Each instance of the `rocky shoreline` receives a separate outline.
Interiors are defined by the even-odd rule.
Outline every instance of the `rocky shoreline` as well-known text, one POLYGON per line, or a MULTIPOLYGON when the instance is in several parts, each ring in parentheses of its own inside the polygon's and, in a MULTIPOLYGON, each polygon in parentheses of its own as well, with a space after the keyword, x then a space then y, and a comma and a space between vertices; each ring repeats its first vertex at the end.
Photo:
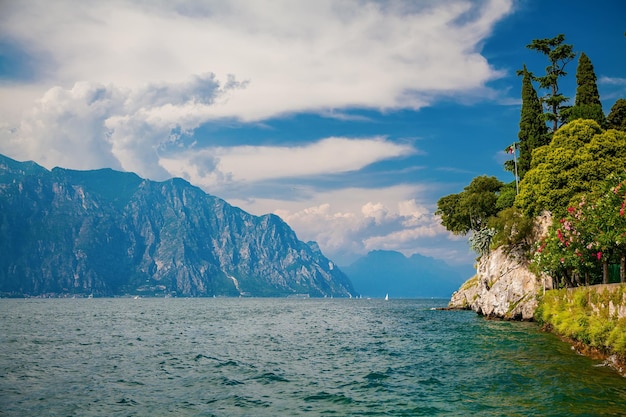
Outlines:
MULTIPOLYGON (((501 247, 478 259, 476 275, 468 280, 453 294, 449 303, 445 310, 472 310, 488 319, 535 321, 535 312, 539 304, 539 300, 546 290, 552 289, 552 280, 547 277, 539 278, 529 270, 528 263, 520 253, 508 252, 501 247)), ((575 339, 558 334, 553 327, 548 324, 542 327, 543 331, 554 333, 564 341, 570 344, 577 353, 602 361, 603 365, 611 367, 622 376, 626 377, 626 356, 617 355, 606 350, 595 348, 575 339)))

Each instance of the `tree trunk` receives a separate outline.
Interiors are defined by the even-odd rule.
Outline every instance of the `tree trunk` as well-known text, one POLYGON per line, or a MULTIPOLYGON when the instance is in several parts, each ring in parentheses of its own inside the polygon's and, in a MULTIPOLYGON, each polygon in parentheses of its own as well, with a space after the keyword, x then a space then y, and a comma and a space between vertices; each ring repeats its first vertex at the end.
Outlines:
POLYGON ((590 278, 589 273, 587 270, 585 273, 585 285, 588 286, 589 286, 590 282, 590 278))
POLYGON ((570 277, 569 270, 565 270, 563 276, 566 288, 570 288, 574 287, 574 285, 571 278, 570 277))
POLYGON ((603 284, 608 284, 609 282, 609 266, 607 261, 605 259, 602 264, 603 268, 603 284))
POLYGON ((626 254, 622 254, 621 258, 620 259, 620 282, 622 283, 626 283, 626 254))

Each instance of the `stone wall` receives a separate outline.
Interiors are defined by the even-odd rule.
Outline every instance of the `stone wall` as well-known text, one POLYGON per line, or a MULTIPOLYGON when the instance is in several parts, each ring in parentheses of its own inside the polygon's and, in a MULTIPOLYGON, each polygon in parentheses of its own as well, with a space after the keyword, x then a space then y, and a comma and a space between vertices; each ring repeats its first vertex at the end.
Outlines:
POLYGON ((618 282, 613 284, 603 284, 586 287, 568 288, 565 302, 572 303, 575 294, 579 292, 593 291, 599 295, 595 297, 588 296, 589 304, 593 313, 616 320, 626 318, 626 285, 618 282))

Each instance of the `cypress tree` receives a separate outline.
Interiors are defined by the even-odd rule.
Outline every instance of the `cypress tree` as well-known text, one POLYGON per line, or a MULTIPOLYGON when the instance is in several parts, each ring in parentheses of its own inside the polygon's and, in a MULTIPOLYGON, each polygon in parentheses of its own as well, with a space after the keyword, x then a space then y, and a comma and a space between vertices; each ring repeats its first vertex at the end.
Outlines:
POLYGON ((574 106, 567 111, 568 121, 579 119, 591 119, 597 121, 601 126, 605 126, 606 120, 604 115, 596 82, 597 80, 592 63, 583 51, 579 58, 576 76, 577 84, 576 97, 574 106))
POLYGON ((520 154, 518 162, 518 174, 521 179, 531 166, 531 158, 533 149, 545 145, 549 144, 550 140, 547 127, 544 121, 543 110, 542 106, 532 82, 533 76, 524 65, 522 70, 518 71, 518 75, 522 75, 522 104, 520 121, 519 125, 520 129, 518 134, 520 154))
POLYGON ((609 114, 607 117, 607 127, 611 129, 618 129, 616 130, 626 131, 626 99, 618 99, 614 105, 613 105, 609 114))
POLYGON ((577 83, 577 87, 575 103, 576 106, 586 104, 594 104, 601 105, 598 89, 596 84, 597 78, 595 74, 593 66, 590 60, 584 52, 582 52, 579 58, 576 76, 577 83))

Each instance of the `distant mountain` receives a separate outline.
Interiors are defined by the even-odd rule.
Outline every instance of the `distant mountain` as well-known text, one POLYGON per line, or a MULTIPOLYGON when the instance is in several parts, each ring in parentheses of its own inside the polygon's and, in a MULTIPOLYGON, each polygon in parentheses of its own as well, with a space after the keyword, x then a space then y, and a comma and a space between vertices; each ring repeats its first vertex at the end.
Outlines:
POLYGON ((469 276, 465 271, 472 272, 468 269, 461 270, 452 267, 443 261, 417 254, 407 258, 399 252, 378 250, 370 252, 350 265, 342 268, 351 280, 356 290, 364 296, 383 297, 388 293, 390 297, 410 298, 429 297, 438 297, 449 298, 469 276))
POLYGON ((0 295, 9 296, 59 294, 110 296, 125 294, 196 296, 286 296, 295 295, 348 297, 355 293, 350 281, 312 242, 308 244, 298 240, 292 229, 276 215, 253 216, 179 179, 157 182, 143 179, 134 174, 110 170, 78 171, 56 168, 50 171, 32 162, 18 162, 0 154, 0 295))

